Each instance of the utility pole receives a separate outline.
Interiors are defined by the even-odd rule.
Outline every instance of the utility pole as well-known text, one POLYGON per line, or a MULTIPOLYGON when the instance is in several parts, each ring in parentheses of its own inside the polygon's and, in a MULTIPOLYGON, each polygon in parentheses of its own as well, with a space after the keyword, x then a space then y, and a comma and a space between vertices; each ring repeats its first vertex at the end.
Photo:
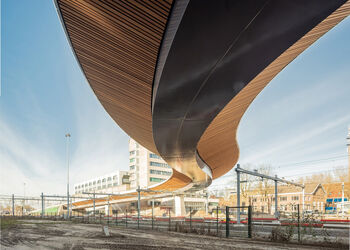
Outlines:
MULTIPOLYGON (((235 170, 237 173, 237 206, 239 206, 240 202, 240 178, 239 173, 243 173, 259 177, 272 180, 275 181, 275 215, 278 211, 278 209, 277 204, 278 206, 277 199, 277 182, 281 182, 289 184, 300 187, 304 189, 305 186, 302 184, 297 183, 279 178, 276 176, 270 176, 263 174, 261 174, 256 171, 251 171, 240 168, 240 166, 238 163, 237 166, 235 170)), ((238 224, 239 217, 237 212, 237 222, 238 224)))
MULTIPOLYGON (((274 180, 275 184, 275 218, 279 219, 277 218, 279 217, 278 215, 278 183, 276 179, 274 180)), ((277 175, 275 175, 275 178, 277 178, 277 175)))
POLYGON ((155 201, 153 196, 152 205, 152 231, 154 227, 154 201, 155 201))
POLYGON ((67 166, 67 220, 69 220, 70 214, 69 205, 70 207, 69 188, 69 139, 71 136, 68 132, 65 136, 67 140, 66 141, 66 150, 67 166))
POLYGON ((344 181, 342 184, 342 217, 344 217, 344 181))
POLYGON ((305 186, 303 182, 303 186, 304 186, 302 189, 302 216, 304 219, 305 204, 305 186))
POLYGON ((14 217, 15 213, 15 203, 14 194, 12 194, 12 214, 14 217))
POLYGON ((237 174, 237 225, 241 224, 240 223, 240 170, 239 172, 240 168, 240 164, 237 164, 237 168, 235 170, 237 174))
POLYGON ((95 191, 94 189, 93 198, 93 207, 94 221, 95 219, 95 194, 96 196, 95 191))
POLYGON ((41 201, 42 209, 41 216, 44 217, 44 196, 42 192, 41 195, 41 201))
POLYGON ((205 206, 206 210, 206 215, 208 215, 209 209, 209 194, 207 191, 206 196, 206 208, 205 206))
POLYGON ((141 190, 139 185, 137 190, 138 194, 138 203, 137 207, 138 211, 138 228, 139 230, 139 226, 140 214, 140 194, 141 190))
POLYGON ((107 223, 109 226, 109 221, 110 211, 109 213, 110 208, 110 204, 109 201, 110 197, 108 194, 108 198, 107 203, 108 201, 107 210, 107 223))
POLYGON ((24 181, 23 186, 23 192, 24 190, 23 195, 24 193, 23 200, 23 209, 22 210, 25 215, 25 187, 26 183, 24 181))

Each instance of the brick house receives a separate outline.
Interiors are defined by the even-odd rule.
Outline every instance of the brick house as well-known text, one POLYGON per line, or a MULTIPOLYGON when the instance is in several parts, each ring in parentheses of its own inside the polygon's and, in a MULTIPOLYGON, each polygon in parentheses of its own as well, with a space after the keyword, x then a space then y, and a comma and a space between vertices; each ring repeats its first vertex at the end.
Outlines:
MULTIPOLYGON (((279 185, 278 190, 278 205, 279 211, 287 213, 292 212, 297 212, 297 207, 299 203, 302 212, 303 202, 303 195, 302 188, 294 186, 286 185, 279 185)), ((242 205, 252 205, 254 212, 258 212, 270 214, 274 214, 275 210, 275 200, 274 187, 270 187, 262 193, 258 190, 252 190, 246 199, 242 198, 242 205)), ((325 208, 326 192, 321 184, 306 184, 304 192, 304 211, 324 212, 325 208)))

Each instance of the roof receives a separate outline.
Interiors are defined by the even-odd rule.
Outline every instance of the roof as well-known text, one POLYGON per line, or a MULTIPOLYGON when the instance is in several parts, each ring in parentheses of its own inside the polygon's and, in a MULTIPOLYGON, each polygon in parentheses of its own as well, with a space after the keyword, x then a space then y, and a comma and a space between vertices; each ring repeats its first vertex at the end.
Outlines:
MULTIPOLYGON (((289 185, 279 185, 278 188, 278 194, 297 193, 302 192, 302 188, 297 186, 289 185)), ((305 184, 305 194, 313 194, 318 190, 316 189, 321 188, 326 194, 326 192, 321 183, 309 183, 305 184)), ((273 194, 275 191, 274 186, 271 186, 266 190, 268 194, 273 194)), ((250 192, 253 194, 259 194, 259 190, 258 189, 256 189, 250 192)))
MULTIPOLYGON (((327 183, 323 185, 326 192, 328 198, 332 198, 341 197, 342 193, 342 183, 340 182, 336 183, 327 183)), ((345 196, 347 196, 347 191, 350 191, 350 184, 349 182, 345 182, 344 185, 345 196)))

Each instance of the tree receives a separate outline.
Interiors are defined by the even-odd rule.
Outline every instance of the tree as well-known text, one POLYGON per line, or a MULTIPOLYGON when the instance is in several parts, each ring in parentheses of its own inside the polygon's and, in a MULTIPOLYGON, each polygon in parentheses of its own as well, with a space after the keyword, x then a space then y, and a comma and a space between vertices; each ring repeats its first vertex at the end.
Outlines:
MULTIPOLYGON (((271 185, 271 180, 264 178, 256 177, 261 179, 261 181, 259 181, 257 185, 257 189, 262 198, 267 204, 268 213, 271 213, 272 195, 269 199, 268 193, 269 195, 271 193, 272 183, 271 185)), ((260 165, 257 170, 258 170, 259 173, 271 176, 271 171, 272 167, 269 165, 260 165)))

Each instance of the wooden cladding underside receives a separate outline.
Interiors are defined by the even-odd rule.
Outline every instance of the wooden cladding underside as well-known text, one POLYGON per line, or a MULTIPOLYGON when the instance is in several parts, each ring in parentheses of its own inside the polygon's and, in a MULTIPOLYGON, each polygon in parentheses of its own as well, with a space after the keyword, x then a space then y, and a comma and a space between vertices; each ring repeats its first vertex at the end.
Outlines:
MULTIPOLYGON (((174 191, 182 188, 191 183, 191 179, 178 172, 174 170, 173 169, 173 174, 170 178, 170 179, 153 188, 149 188, 152 190, 159 191, 174 191)), ((73 206, 80 209, 90 207, 94 206, 93 205, 93 200, 89 199, 89 200, 80 201, 76 202, 73 202, 73 206)), ((127 194, 131 196, 126 196, 126 194, 122 195, 124 196, 120 196, 114 195, 110 196, 110 201, 123 200, 132 198, 138 195, 137 192, 131 192, 127 194)), ((107 200, 101 199, 96 199, 95 201, 96 205, 103 205, 107 204, 107 200)), ((154 195, 154 193, 141 193, 141 197, 152 195, 154 195)), ((158 194, 160 193, 155 193, 158 194)))
POLYGON ((233 98, 215 118, 203 134, 198 144, 197 148, 200 156, 212 170, 213 174, 213 179, 217 178, 228 172, 234 165, 237 161, 239 156, 239 150, 236 138, 236 134, 239 123, 243 115, 251 103, 267 84, 285 67, 307 48, 328 31, 350 14, 350 2, 347 2, 334 12, 327 18, 314 28, 282 54, 250 82, 238 95, 233 98))
POLYGON ((88 81, 99 100, 109 114, 126 133, 150 150, 157 153, 152 134, 151 101, 152 85, 158 52, 166 25, 171 6, 171 1, 162 0, 156 1, 140 1, 136 0, 130 1, 72 0, 57 0, 58 4, 65 27, 76 56, 88 81))
MULTIPOLYGON (((158 153, 153 139, 152 128, 151 101, 153 79, 160 45, 170 11, 172 0, 152 0, 148 1, 136 0, 131 1, 85 0, 56 0, 69 39, 78 61, 92 89, 105 109, 118 125, 129 135, 145 147, 153 152, 158 153)), ((188 185, 191 181, 188 177, 174 170, 171 178, 165 183, 160 185, 158 189, 174 190, 188 185)), ((91 203, 91 200, 86 202, 91 203)))

